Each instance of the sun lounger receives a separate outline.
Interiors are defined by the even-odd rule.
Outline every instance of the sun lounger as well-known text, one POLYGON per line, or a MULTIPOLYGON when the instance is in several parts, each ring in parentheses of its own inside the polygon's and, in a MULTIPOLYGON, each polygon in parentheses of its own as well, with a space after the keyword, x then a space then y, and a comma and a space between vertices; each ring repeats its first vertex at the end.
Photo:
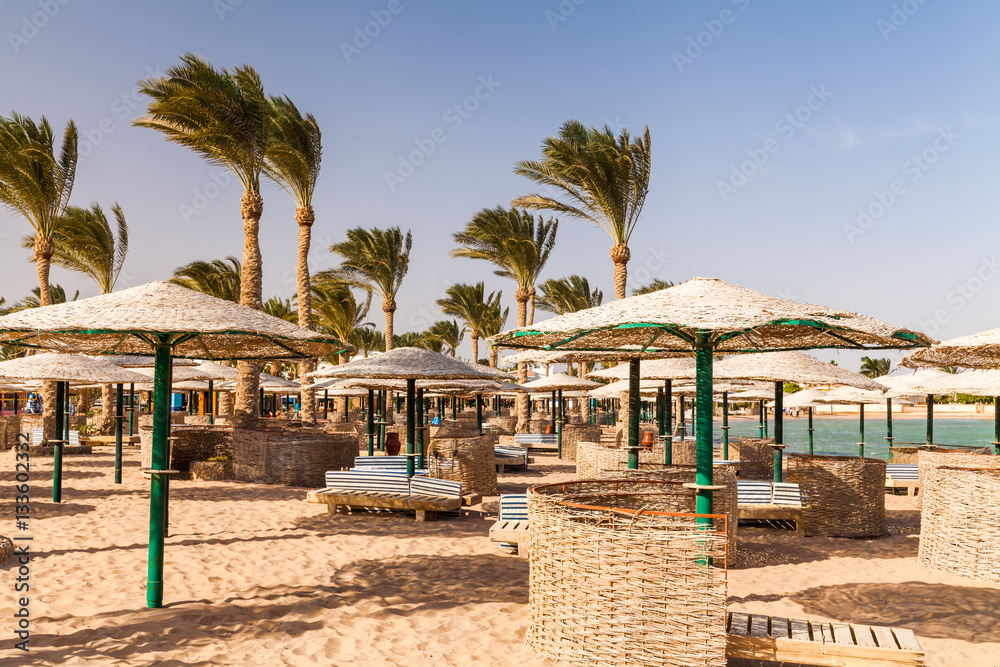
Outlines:
POLYGON ((802 507, 800 490, 798 484, 755 481, 737 481, 738 520, 753 521, 768 521, 773 520, 794 521, 798 535, 804 535, 804 525, 802 519, 802 507))
POLYGON ((924 665, 924 652, 912 631, 907 629, 776 617, 739 612, 728 612, 727 617, 727 658, 811 665, 900 667, 924 665))
POLYGON ((528 449, 516 446, 494 445, 495 461, 498 472, 503 473, 505 467, 519 467, 526 470, 529 462, 528 455, 528 449))
POLYGON ((31 445, 36 447, 41 446, 43 439, 43 429, 39 428, 34 428, 31 433, 31 445))
MULTIPOLYGON (((407 469, 407 455, 396 455, 394 456, 361 456, 355 457, 354 466, 351 470, 365 470, 386 471, 401 472, 405 473, 407 469)), ((415 470, 415 475, 428 475, 427 469, 415 470)))
POLYGON ((327 471, 326 476, 326 488, 307 493, 307 502, 327 504, 329 512, 334 513, 341 507, 348 511, 352 508, 402 510, 415 511, 417 521, 425 521, 440 512, 458 511, 462 503, 460 482, 417 476, 410 478, 398 472, 358 470, 346 471, 327 471))
POLYGON ((514 435, 514 445, 526 448, 530 451, 554 451, 558 449, 558 443, 557 434, 547 434, 519 433, 514 435))
POLYGON ((490 540, 500 542, 499 547, 507 549, 516 549, 518 554, 523 557, 527 556, 529 538, 526 494, 506 494, 500 496, 499 507, 499 518, 490 529, 490 540))
POLYGON ((919 464, 887 464, 886 469, 886 488, 905 488, 907 491, 907 495, 914 495, 918 492, 919 486, 919 464))

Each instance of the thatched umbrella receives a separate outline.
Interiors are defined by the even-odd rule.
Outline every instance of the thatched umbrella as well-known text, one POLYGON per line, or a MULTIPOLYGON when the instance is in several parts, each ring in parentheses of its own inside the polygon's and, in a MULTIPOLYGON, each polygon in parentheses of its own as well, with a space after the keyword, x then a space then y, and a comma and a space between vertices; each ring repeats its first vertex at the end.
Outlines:
POLYGON ((952 375, 935 368, 923 368, 911 373, 904 373, 879 377, 878 381, 889 388, 889 395, 896 397, 921 394, 925 396, 926 402, 926 442, 928 446, 933 445, 934 437, 933 429, 934 425, 934 395, 949 392, 937 390, 937 386, 941 381, 945 381, 952 375))
MULTIPOLYGON (((639 380, 639 359, 678 353, 695 354, 697 373, 697 442, 696 449, 697 513, 704 515, 712 512, 712 376, 713 354, 757 352, 819 348, 883 349, 923 347, 934 342, 924 335, 859 314, 772 297, 714 279, 697 278, 671 288, 615 301, 598 307, 558 316, 534 325, 502 333, 489 339, 492 346, 552 350, 605 351, 620 354, 624 345, 632 345, 641 348, 630 356, 630 383, 637 388, 639 380)), ((631 414, 629 427, 630 467, 637 467, 638 414, 631 414)), ((638 395, 633 395, 629 402, 638 408, 638 395)))
MULTIPOLYGON (((63 446, 68 438, 69 419, 65 415, 65 402, 69 399, 68 383, 72 382, 92 384, 109 384, 141 380, 143 376, 133 371, 85 355, 60 353, 44 353, 0 362, 0 379, 11 380, 39 380, 56 382, 56 429, 57 439, 50 441, 54 449, 52 498, 54 502, 61 502, 61 494, 63 446)), ((121 483, 122 465, 121 434, 122 425, 121 398, 120 393, 118 399, 116 426, 116 450, 115 483, 121 483)))
POLYGON ((416 379, 435 380, 498 380, 509 381, 513 379, 511 375, 495 369, 470 363, 435 352, 419 348, 404 347, 394 349, 378 356, 356 359, 348 363, 315 371, 306 375, 312 378, 353 378, 371 380, 405 380, 407 396, 407 473, 411 478, 414 473, 416 379))
MULTIPOLYGON (((153 368, 155 364, 155 357, 148 355, 116 355, 100 355, 104 360, 124 368, 153 368)), ((130 383, 129 391, 128 420, 128 432, 130 436, 134 435, 135 429, 134 417, 135 409, 134 403, 135 383, 130 383)), ((196 366, 199 362, 193 359, 176 358, 173 363, 173 367, 184 366, 196 366)), ((116 387, 119 393, 123 393, 123 387, 116 387)))
POLYGON ((556 373, 521 385, 528 391, 550 391, 553 395, 553 419, 557 436, 557 450, 558 458, 562 459, 562 431, 565 420, 563 400, 563 390, 588 390, 600 387, 600 383, 562 373, 556 373))
POLYGON ((168 485, 167 480, 167 438, 170 425, 169 398, 172 357, 223 359, 260 359, 324 357, 350 348, 333 337, 307 330, 264 313, 166 282, 154 282, 146 285, 68 303, 21 311, 0 317, 0 343, 25 347, 100 354, 155 354, 152 456, 150 508, 150 533, 147 605, 161 608, 163 591, 163 552, 168 485))

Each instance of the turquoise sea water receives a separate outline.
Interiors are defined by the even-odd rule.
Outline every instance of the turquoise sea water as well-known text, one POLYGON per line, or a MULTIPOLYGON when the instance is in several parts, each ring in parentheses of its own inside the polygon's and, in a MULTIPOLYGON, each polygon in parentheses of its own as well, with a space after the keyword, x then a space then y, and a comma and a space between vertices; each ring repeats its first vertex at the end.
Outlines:
MULTIPOLYGON (((859 423, 858 418, 842 417, 832 418, 814 417, 814 453, 821 454, 858 455, 859 423)), ((992 419, 947 419, 934 420, 934 444, 977 446, 990 445, 994 439, 994 423, 992 419)), ((887 459, 886 425, 884 416, 867 416, 865 422, 865 456, 887 459)), ((903 418, 893 416, 893 434, 895 443, 914 443, 923 444, 926 440, 926 424, 923 418, 903 418)), ((808 453, 807 418, 786 418, 784 420, 785 453, 808 453)), ((758 419, 734 419, 730 418, 730 436, 758 436, 758 419)), ((715 443, 721 443, 721 419, 715 418, 715 443)), ((773 437, 774 429, 773 419, 769 419, 768 435, 773 437)))

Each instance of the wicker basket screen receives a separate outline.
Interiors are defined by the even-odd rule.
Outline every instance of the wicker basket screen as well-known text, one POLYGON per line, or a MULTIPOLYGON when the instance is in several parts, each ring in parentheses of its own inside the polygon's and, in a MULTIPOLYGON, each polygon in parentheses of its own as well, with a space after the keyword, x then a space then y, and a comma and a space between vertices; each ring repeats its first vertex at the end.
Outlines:
POLYGON ((744 480, 772 480, 774 468, 773 446, 774 438, 763 438, 731 438, 729 445, 729 459, 740 461, 740 478, 744 480))
POLYGON ((976 449, 956 450, 952 449, 920 450, 917 454, 917 459, 920 482, 919 492, 917 496, 917 506, 922 508, 926 498, 935 492, 934 479, 926 479, 932 469, 943 466, 954 466, 963 467, 967 466, 980 467, 993 467, 992 460, 980 460, 984 456, 989 454, 989 449, 985 448, 976 449))
POLYGON ((884 495, 886 463, 878 459, 841 456, 814 456, 791 453, 788 458, 788 481, 799 484, 802 498, 802 512, 805 534, 811 536, 854 537, 877 537, 886 534, 885 501, 884 495))
POLYGON ((977 457, 990 461, 991 467, 938 466, 921 473, 921 482, 934 490, 925 500, 921 515, 921 531, 918 558, 919 563, 929 568, 985 581, 1000 582, 1000 470, 993 463, 998 457, 977 457))
POLYGON ((896 464, 908 464, 919 463, 919 452, 924 451, 943 452, 973 454, 989 454, 988 450, 981 448, 969 448, 965 447, 961 448, 936 445, 895 445, 888 448, 890 456, 889 463, 896 464))
POLYGON ((462 494, 477 493, 484 495, 498 495, 493 439, 488 436, 475 437, 443 438, 431 437, 428 466, 432 477, 462 482, 462 494))
MULTIPOLYGON (((627 469, 628 455, 628 449, 592 442, 577 442, 576 459, 577 467, 576 474, 578 478, 589 478, 602 477, 604 471, 627 469)), ((647 450, 639 450, 639 465, 641 469, 658 469, 663 467, 663 450, 653 449, 647 450)))
MULTIPOLYGON (((550 659, 576 665, 599 666, 725 666, 726 571, 724 567, 727 540, 723 531, 707 531, 696 523, 696 514, 635 510, 634 505, 665 508, 690 503, 690 491, 679 482, 588 480, 532 488, 527 497, 531 530, 528 644, 550 659)), ((716 522, 725 522, 725 517, 712 515, 716 522)))
POLYGON ((576 461, 578 444, 581 442, 596 442, 600 440, 602 434, 599 426, 588 425, 584 424, 565 424, 562 428, 562 457, 564 461, 576 461))

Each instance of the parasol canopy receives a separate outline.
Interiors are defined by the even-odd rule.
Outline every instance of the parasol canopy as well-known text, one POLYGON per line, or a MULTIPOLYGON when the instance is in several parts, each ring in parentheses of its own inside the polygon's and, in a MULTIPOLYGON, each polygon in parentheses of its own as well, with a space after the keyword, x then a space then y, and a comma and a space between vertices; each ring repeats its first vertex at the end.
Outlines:
POLYGON ((508 373, 477 364, 472 364, 459 359, 425 349, 408 347, 394 349, 378 356, 356 359, 347 363, 311 372, 306 377, 315 378, 399 379, 476 380, 493 380, 510 381, 514 378, 508 373))
POLYGON ((595 389, 601 386, 600 383, 562 373, 556 373, 521 385, 523 388, 533 392, 563 390, 586 390, 595 389))
POLYGON ((149 380, 148 376, 89 356, 65 353, 43 353, 0 362, 0 379, 9 380, 45 380, 94 384, 145 382, 149 380))

